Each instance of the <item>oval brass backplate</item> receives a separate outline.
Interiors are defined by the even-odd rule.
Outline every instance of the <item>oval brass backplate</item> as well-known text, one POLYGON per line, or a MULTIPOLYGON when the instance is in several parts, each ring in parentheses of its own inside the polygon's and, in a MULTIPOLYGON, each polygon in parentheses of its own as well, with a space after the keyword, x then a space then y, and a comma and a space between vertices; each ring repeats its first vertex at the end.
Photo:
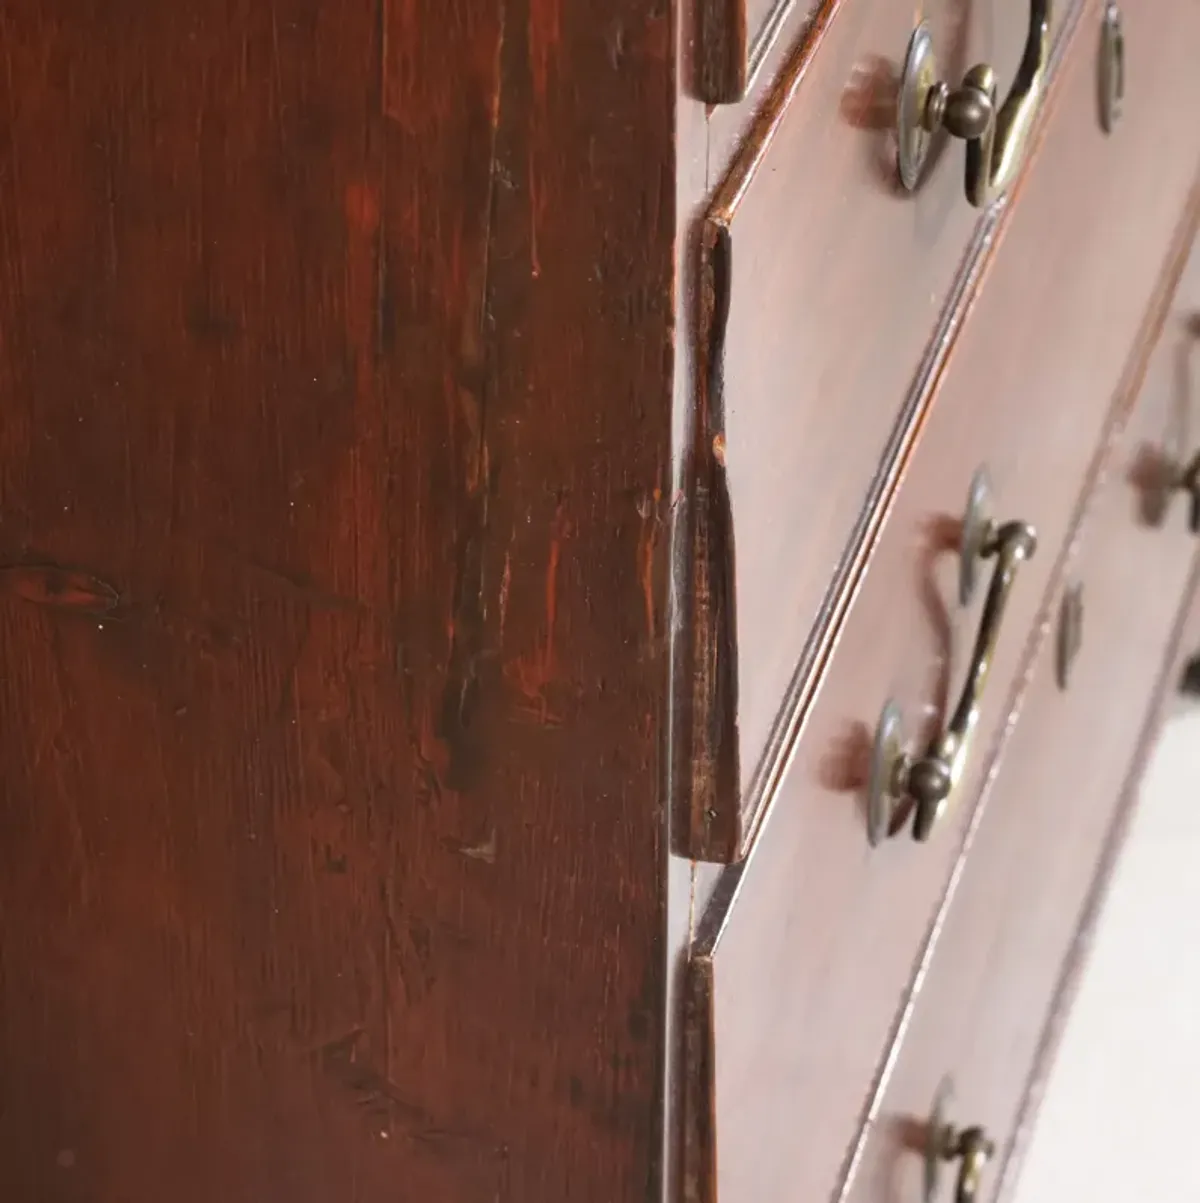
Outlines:
POLYGON ((923 21, 916 28, 910 37, 898 95, 897 110, 897 154, 899 175, 904 188, 910 192, 916 189, 928 157, 932 136, 926 124, 926 109, 931 90, 937 81, 937 67, 930 30, 923 21))
POLYGON ((970 483, 960 540, 959 587, 959 602, 964 607, 970 604, 975 591, 981 564, 984 545, 993 533, 993 526, 991 518, 991 489, 990 478, 986 467, 981 466, 976 471, 970 483))
POLYGON ((1111 0, 1106 6, 1103 18, 1099 68, 1099 89, 1101 125, 1105 133, 1112 133, 1121 117, 1125 93, 1125 56, 1123 22, 1121 11, 1117 4, 1111 0))
POLYGON ((1057 680, 1060 690, 1066 691, 1069 687, 1072 669, 1082 645, 1084 618, 1084 601, 1083 584, 1078 582, 1064 589, 1060 607, 1057 647, 1057 680))
POLYGON ((894 797, 897 779, 905 762, 901 713, 895 701, 890 698, 885 704, 878 724, 872 752, 868 790, 868 838, 872 847, 877 847, 889 838, 903 817, 897 815, 894 797))

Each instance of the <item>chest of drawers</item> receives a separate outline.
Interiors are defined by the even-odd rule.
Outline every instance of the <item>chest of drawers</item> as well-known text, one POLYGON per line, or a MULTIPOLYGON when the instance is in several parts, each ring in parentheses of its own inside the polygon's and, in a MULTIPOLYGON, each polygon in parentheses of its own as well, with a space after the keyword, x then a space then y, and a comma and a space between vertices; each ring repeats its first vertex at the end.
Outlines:
POLYGON ((1003 1199, 1015 1183, 1044 1078, 1167 695, 1200 642, 1200 92, 1198 0, 931 0, 914 10, 879 0, 390 0, 83 4, 14 0, 0 18, 0 1043, 0 1195, 14 1203, 186 1203, 418 1199, 449 1203, 851 1203, 1003 1199))

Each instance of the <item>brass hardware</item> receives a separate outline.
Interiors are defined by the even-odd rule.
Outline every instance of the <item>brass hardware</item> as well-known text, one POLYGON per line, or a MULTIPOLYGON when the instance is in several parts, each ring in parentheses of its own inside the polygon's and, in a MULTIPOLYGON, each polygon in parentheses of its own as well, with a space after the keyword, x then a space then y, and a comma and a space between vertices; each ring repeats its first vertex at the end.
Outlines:
POLYGON ((971 604, 977 585, 982 549, 991 528, 991 489, 989 477, 985 469, 981 468, 974 475, 969 486, 967 502, 962 520, 959 551, 959 605, 965 607, 971 604))
POLYGON ((1200 653, 1189 660, 1185 667, 1180 686, 1180 691, 1186 696, 1200 698, 1200 653))
POLYGON ((1173 483, 1174 490, 1186 492, 1189 496, 1189 528, 1192 534, 1200 534, 1200 452, 1198 452, 1188 464, 1180 467, 1173 483))
POLYGON ((1190 461, 1184 462, 1176 459, 1167 452, 1156 454, 1147 469, 1146 494, 1143 500, 1143 509, 1147 522, 1154 526, 1160 526, 1165 519, 1171 497, 1178 492, 1187 493, 1189 501, 1189 528, 1192 534, 1200 534, 1200 452, 1196 453, 1190 461))
POLYGON ((950 1080, 946 1078, 939 1089, 929 1123, 929 1135, 925 1151, 925 1202, 933 1203, 938 1193, 940 1163, 960 1162, 955 1194, 955 1203, 974 1203, 978 1199, 983 1172, 995 1153, 995 1146, 982 1127, 976 1126, 959 1130, 946 1120, 946 1116, 953 1090, 950 1080))
POLYGON ((1112 133, 1121 116, 1125 91, 1125 59, 1123 21, 1120 7, 1112 0, 1108 0, 1103 17, 1100 59, 1100 118, 1104 133, 1112 133))
POLYGON ((1189 528, 1192 533, 1200 535, 1200 448, 1188 460, 1183 457, 1182 450, 1190 441, 1187 431, 1189 423, 1192 345, 1200 339, 1200 313, 1192 313, 1185 324, 1185 341, 1180 347, 1183 357, 1182 362, 1179 428, 1166 445, 1148 455, 1143 474, 1143 516, 1150 525, 1158 526, 1164 521, 1173 495, 1178 492, 1187 493, 1189 501, 1189 528))
POLYGON ((1001 628, 1007 602, 1020 565, 1035 554, 1037 541, 1034 527, 1022 522, 996 523, 985 515, 989 492, 986 475, 981 468, 972 481, 960 555, 960 596, 965 605, 974 589, 976 563, 981 559, 995 558, 996 564, 962 694, 947 726, 924 757, 914 758, 902 748, 900 710, 890 698, 883 709, 875 737, 868 791, 869 840, 875 846, 895 833, 914 808, 913 837, 925 842, 945 812, 963 776, 1001 628))
POLYGON ((970 204, 982 208, 1010 186, 1018 173, 1042 98, 1049 55, 1050 0, 1030 0, 1030 23, 1024 52, 1011 90, 998 110, 995 71, 986 63, 970 68, 957 91, 938 79, 932 37, 926 22, 920 22, 910 37, 899 92, 897 114, 897 143, 899 175, 903 186, 910 192, 916 188, 929 152, 932 134, 939 129, 966 141, 965 191, 970 204))
POLYGON ((1060 608, 1057 651, 1057 679, 1060 690, 1066 691, 1069 687, 1071 671, 1082 644, 1084 615, 1083 584, 1077 583, 1064 590, 1060 608))

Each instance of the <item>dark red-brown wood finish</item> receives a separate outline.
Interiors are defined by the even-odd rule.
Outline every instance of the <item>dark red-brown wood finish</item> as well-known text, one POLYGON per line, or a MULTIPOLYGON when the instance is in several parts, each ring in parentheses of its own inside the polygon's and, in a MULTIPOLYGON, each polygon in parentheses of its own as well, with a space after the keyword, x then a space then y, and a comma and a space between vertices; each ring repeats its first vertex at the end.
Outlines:
POLYGON ((0 8, 0 1070, 0 1196, 18 1203, 614 1200, 657 1197, 662 1149, 665 869, 660 788, 666 690, 661 574, 666 547, 674 274, 673 21, 668 0, 497 0, 227 3, 222 0, 10 0, 0 8))
MULTIPOLYGON (((939 1016, 989 988, 998 1008, 954 1029, 961 1088, 1020 1146, 1037 1009, 1051 1004, 1111 812, 1167 649, 1175 598, 1143 606, 1116 565, 1127 555, 1176 593, 1194 554, 1190 536, 1129 527, 1124 497, 1104 511, 1105 538, 1073 561, 1080 513, 1166 315, 1198 214, 1194 0, 1130 3, 1127 113, 1109 135, 1096 124, 1099 0, 1059 0, 1053 64, 1028 170, 1003 204, 980 213, 963 197, 962 147, 942 138, 914 194, 895 185, 896 76, 914 22, 927 21, 948 80, 986 60, 1006 88, 1028 32, 1028 0, 812 0, 179 0, 9 0, 0 6, 0 1198, 6 1203, 391 1203, 607 1203, 875 1197, 903 1150, 879 1114, 916 1108, 937 1065, 939 1016), (932 844, 867 848, 859 763, 885 695, 904 705, 913 739, 932 735, 980 615, 948 604, 953 558, 941 556, 977 463, 991 465, 999 509, 1037 522, 1043 545, 1015 587, 954 821, 932 844), (1047 670, 1047 621, 1072 565, 1087 567, 1102 631, 1136 627, 1118 658, 1080 663, 1080 708, 1066 713, 1047 670), (1021 927, 987 903, 1015 862, 1063 871, 1017 900, 1056 911, 1030 962, 979 955, 974 940, 1021 927), (1035 811, 1093 726, 1109 738, 1060 828, 1087 836, 1027 850, 1035 811), (912 971, 949 934, 923 1017, 912 971), (1103 695, 1109 669, 1138 696, 1118 710, 1103 695), (1020 1040, 1020 1057, 992 1056, 990 1037, 1020 1040)), ((1167 402, 1159 359, 1138 418, 1152 434, 1167 402)))

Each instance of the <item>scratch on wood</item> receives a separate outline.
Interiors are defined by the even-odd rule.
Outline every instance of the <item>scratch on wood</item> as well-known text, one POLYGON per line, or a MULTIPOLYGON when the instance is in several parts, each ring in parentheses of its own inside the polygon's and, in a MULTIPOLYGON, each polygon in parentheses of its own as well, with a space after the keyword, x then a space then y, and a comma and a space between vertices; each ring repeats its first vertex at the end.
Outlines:
POLYGON ((314 608, 338 611, 362 611, 366 608, 359 599, 324 590, 306 579, 266 564, 251 560, 242 560, 245 567, 256 575, 276 585, 281 586, 300 603, 314 608))
POLYGON ((533 81, 536 100, 543 105, 548 98, 550 65, 561 38, 561 0, 532 0, 529 12, 529 39, 533 81))
POLYGON ((403 105, 397 73, 394 69, 393 54, 403 54, 406 47, 416 44, 417 30, 409 28, 408 15, 412 5, 405 3, 399 5, 401 12, 397 14, 397 0, 378 0, 379 5, 380 83, 380 97, 382 113, 385 118, 401 124, 403 116, 403 105), (393 28, 398 23, 402 28, 393 28))
POLYGON ((540 258, 538 244, 538 226, 542 210, 542 201, 540 188, 533 161, 531 156, 528 171, 528 179, 530 202, 530 270, 533 278, 540 278, 541 272, 540 258))
POLYGON ((509 667, 508 673, 526 699, 535 704, 544 725, 558 725, 551 719, 545 694, 546 687, 553 679, 555 668, 555 640, 558 604, 558 580, 563 540, 569 532, 564 500, 560 496, 551 526, 544 591, 545 627, 540 647, 531 656, 516 658, 509 667))
POLYGON ((378 1122, 381 1116, 396 1122, 403 1136, 444 1153, 450 1158, 482 1155, 489 1158, 503 1155, 503 1147, 480 1135, 438 1123, 423 1107, 404 1097, 398 1085, 390 1080, 371 1063, 365 1032, 362 1027, 354 1027, 350 1032, 318 1046, 314 1055, 317 1066, 326 1077, 352 1096, 357 1106, 371 1116, 372 1122, 378 1122))
POLYGON ((552 675, 554 664, 554 643, 557 615, 558 578, 562 544, 565 532, 564 505, 561 499, 557 503, 550 539, 545 586, 545 603, 546 627, 542 655, 542 667, 543 683, 552 675))
POLYGON ((49 564, 13 566, 0 569, 0 592, 39 605, 91 615, 105 615, 115 609, 120 599, 118 592, 109 584, 87 573, 49 564))
POLYGON ((481 240, 470 277, 461 329, 457 372, 450 382, 456 401, 456 420, 466 431, 463 461, 464 495, 460 504, 454 595, 448 625, 450 647, 437 733, 448 749, 447 778, 451 788, 465 788, 480 769, 483 755, 482 734, 471 728, 480 686, 479 673, 487 655, 485 629, 488 624, 487 559, 492 468, 487 434, 488 380, 484 335, 491 284, 493 213, 496 201, 497 156, 503 85, 501 59, 504 42, 504 5, 500 5, 495 33, 490 100, 487 179, 475 191, 482 194, 482 211, 478 219, 481 240))
POLYGON ((512 571, 511 560, 511 549, 506 551, 499 593, 499 612, 498 616, 499 642, 503 642, 511 584, 512 571))
POLYGON ((662 497, 661 488, 656 487, 651 497, 644 499, 639 508, 642 525, 636 551, 638 577, 642 591, 648 641, 653 645, 657 636, 657 626, 654 581, 655 555, 661 524, 659 513, 662 497))
MULTIPOLYGON (((484 646, 486 576, 484 558, 488 526, 487 448, 468 452, 468 488, 462 501, 453 601, 448 623, 450 646, 437 734, 448 750, 447 771, 449 782, 454 788, 464 788, 478 767, 478 739, 472 735, 472 719, 478 698, 479 672, 484 646)), ((478 403, 463 391, 464 412, 475 413, 478 403)), ((478 430, 478 417, 469 420, 478 430)))
POLYGON ((459 851, 467 858, 481 861, 491 864, 496 864, 497 848, 497 837, 494 829, 486 841, 477 845, 460 847, 459 851))
POLYGON ((390 7, 389 0, 377 0, 377 23, 380 59, 379 68, 379 100, 381 113, 386 118, 391 116, 389 109, 389 26, 390 7))

